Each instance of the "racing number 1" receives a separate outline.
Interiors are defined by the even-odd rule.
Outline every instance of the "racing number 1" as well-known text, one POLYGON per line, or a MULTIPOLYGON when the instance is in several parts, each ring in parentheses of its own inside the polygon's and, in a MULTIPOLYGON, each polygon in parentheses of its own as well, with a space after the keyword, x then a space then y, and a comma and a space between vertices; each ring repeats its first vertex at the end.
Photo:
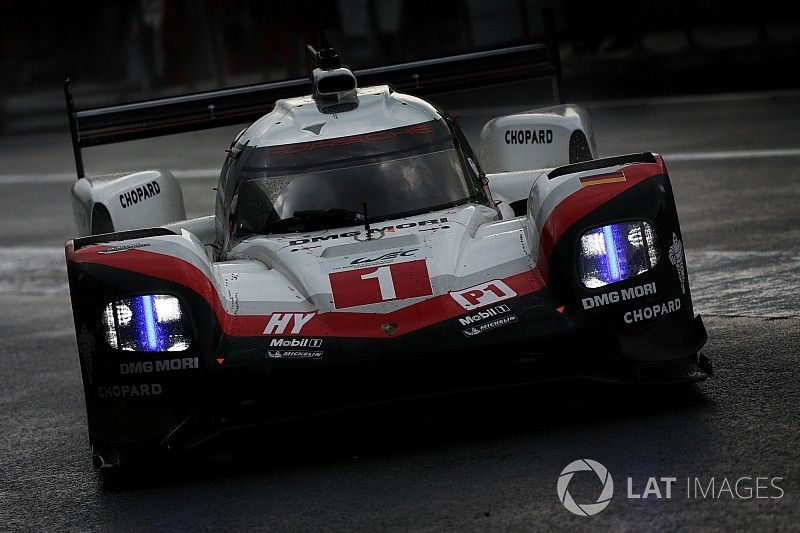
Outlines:
POLYGON ((383 266, 371 273, 361 275, 361 280, 373 279, 377 279, 379 283, 379 288, 382 300, 391 300, 396 298, 396 292, 393 279, 392 278, 391 270, 389 266, 383 266))
POLYGON ((395 263, 378 267, 370 267, 340 272, 334 272, 329 275, 334 302, 334 306, 339 309, 393 300, 400 300, 433 294, 427 267, 426 260, 418 260, 395 263))

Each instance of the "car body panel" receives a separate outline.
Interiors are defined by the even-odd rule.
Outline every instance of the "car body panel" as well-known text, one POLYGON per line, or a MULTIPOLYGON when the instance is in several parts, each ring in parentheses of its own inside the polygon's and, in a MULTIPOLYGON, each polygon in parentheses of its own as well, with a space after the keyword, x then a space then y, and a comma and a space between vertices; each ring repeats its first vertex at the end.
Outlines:
MULTIPOLYGON (((115 465, 133 457, 191 446, 228 427, 220 419, 251 423, 235 413, 258 398, 263 410, 257 421, 275 420, 287 412, 301 412, 462 388, 500 386, 576 376, 616 382, 684 382, 705 379, 712 370, 698 352, 705 342, 705 328, 693 312, 679 225, 667 169, 658 154, 644 153, 621 158, 583 162, 556 169, 534 169, 489 175, 485 181, 487 198, 524 207, 520 217, 474 200, 409 216, 307 232, 243 235, 230 233, 231 199, 219 193, 217 216, 172 223, 155 229, 77 239, 66 243, 66 257, 92 443, 100 464, 115 465), (191 325, 193 341, 184 351, 150 353, 119 350, 107 343, 101 314, 114 301, 148 293, 177 297, 191 325), (642 274, 593 290, 582 284, 578 274, 578 244, 585 233, 608 223, 644 220, 656 230, 659 262, 642 274), (310 380, 324 402, 291 401, 293 387, 304 388, 310 380), (406 376, 393 384, 391 377, 406 376)), ((331 119, 307 97, 281 103, 234 141, 277 146, 314 136, 358 135, 384 122, 331 119), (306 129, 321 117, 333 123, 311 132, 306 129)), ((415 124, 439 112, 434 107, 379 87, 359 90, 377 110, 402 116, 390 125, 415 124)), ((472 157, 469 146, 457 145, 466 161, 472 157)))

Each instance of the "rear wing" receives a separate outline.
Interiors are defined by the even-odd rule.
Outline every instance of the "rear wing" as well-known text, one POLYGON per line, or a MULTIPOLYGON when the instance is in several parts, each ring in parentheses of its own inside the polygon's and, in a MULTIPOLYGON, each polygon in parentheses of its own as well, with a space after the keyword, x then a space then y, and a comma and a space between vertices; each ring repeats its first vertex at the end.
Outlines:
MULTIPOLYGON (((269 111, 277 100, 301 95, 310 92, 309 78, 300 78, 97 108, 75 109, 70 80, 66 78, 63 85, 78 180, 85 176, 81 149, 87 147, 218 127, 255 121, 269 111)), ((468 89, 530 79, 549 79, 556 103, 560 102, 559 85, 561 70, 552 11, 544 10, 545 39, 541 42, 353 71, 360 86, 387 84, 400 91, 422 96, 456 90, 468 89)))

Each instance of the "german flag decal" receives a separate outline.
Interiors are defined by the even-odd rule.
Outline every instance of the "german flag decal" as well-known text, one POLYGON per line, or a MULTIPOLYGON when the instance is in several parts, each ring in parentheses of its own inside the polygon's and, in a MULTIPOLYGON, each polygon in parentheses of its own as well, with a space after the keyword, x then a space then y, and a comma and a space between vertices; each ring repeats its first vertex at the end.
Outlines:
POLYGON ((620 172, 604 174, 593 176, 581 177, 580 182, 582 187, 607 184, 612 183, 625 182, 626 180, 624 173, 620 171, 620 172))

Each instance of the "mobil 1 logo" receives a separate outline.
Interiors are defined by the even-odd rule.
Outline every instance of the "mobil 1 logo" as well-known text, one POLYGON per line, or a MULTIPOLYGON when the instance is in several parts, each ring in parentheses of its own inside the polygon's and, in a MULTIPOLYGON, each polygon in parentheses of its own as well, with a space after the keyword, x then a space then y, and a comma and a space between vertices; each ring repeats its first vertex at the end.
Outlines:
POLYGON ((509 306, 503 304, 481 310, 458 319, 461 326, 469 326, 462 331, 465 337, 470 338, 488 331, 511 324, 518 322, 517 316, 511 313, 509 306))
POLYGON ((323 339, 317 338, 275 338, 270 341, 269 349, 266 357, 274 359, 320 359, 323 355, 321 348, 323 344, 323 339))

